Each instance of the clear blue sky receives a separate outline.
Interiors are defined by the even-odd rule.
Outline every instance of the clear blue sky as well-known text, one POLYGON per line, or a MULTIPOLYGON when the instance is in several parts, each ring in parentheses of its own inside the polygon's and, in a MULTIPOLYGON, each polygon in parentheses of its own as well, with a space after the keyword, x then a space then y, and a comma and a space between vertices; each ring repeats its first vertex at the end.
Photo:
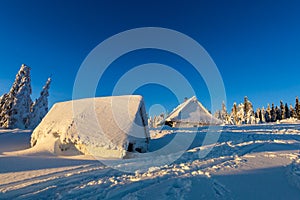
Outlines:
MULTIPOLYGON (((52 74, 53 81, 50 93, 50 99, 51 105, 56 102, 71 99, 74 80, 78 69, 86 56, 94 47, 112 35, 132 28, 152 26, 170 28, 181 32, 195 39, 205 48, 217 65, 224 81, 227 97, 227 103, 230 109, 234 101, 241 102, 246 94, 256 107, 265 106, 269 103, 279 104, 279 100, 294 104, 295 96, 300 95, 300 1, 295 0, 285 1, 260 1, 232 0, 182 1, 55 1, 31 1, 0 0, 0 94, 8 91, 21 64, 25 63, 31 67, 33 90, 33 98, 36 98, 48 76, 52 74)), ((193 71, 185 61, 170 53, 156 50, 140 50, 121 57, 112 64, 105 80, 108 84, 97 92, 98 96, 111 94, 113 85, 125 71, 136 65, 151 62, 156 62, 168 65, 178 70, 190 79, 192 84, 196 89, 198 97, 203 104, 209 107, 210 102, 207 89, 201 77, 195 76, 193 71)), ((178 103, 171 91, 156 85, 148 85, 140 88, 135 93, 145 95, 147 108, 154 104, 163 104, 169 112, 178 103)))

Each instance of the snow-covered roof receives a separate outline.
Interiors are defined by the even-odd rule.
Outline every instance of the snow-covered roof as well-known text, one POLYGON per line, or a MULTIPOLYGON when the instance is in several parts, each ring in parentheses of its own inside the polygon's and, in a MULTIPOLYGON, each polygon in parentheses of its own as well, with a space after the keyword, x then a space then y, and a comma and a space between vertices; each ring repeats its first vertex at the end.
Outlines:
POLYGON ((198 100, 195 95, 178 106, 166 117, 164 121, 184 122, 191 123, 195 123, 214 124, 219 124, 222 122, 221 121, 212 116, 208 111, 198 100))
MULTIPOLYGON (((146 145, 149 135, 147 128, 147 118, 144 105, 143 98, 137 95, 130 95, 126 96, 121 96, 94 98, 83 99, 59 103, 55 104, 42 121, 33 132, 31 142, 32 146, 39 143, 39 140, 46 135, 52 135, 55 137, 59 138, 61 144, 68 143, 81 144, 80 148, 86 148, 89 153, 96 151, 98 147, 119 151, 126 149, 129 141, 133 143, 139 143, 146 145)), ((82 151, 86 150, 80 149, 82 151)))

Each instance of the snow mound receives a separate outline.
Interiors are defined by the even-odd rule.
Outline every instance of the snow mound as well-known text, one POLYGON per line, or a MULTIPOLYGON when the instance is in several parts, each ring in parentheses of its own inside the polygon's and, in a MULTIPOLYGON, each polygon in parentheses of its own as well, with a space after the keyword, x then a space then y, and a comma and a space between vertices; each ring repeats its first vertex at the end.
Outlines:
POLYGON ((91 154, 98 157, 121 158, 125 157, 128 152, 146 152, 148 148, 149 132, 147 128, 147 120, 143 98, 140 96, 131 95, 133 96, 121 96, 83 99, 59 103, 55 104, 35 130, 33 131, 31 139, 31 146, 40 149, 45 149, 48 145, 48 150, 55 154, 59 154, 59 152, 77 149, 84 154, 91 154))

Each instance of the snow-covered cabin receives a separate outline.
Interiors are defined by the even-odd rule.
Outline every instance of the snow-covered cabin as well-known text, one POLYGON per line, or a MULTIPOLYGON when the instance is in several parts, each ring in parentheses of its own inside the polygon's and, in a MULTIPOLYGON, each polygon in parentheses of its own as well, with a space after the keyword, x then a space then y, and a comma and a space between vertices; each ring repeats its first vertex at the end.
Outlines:
POLYGON ((195 127, 207 125, 217 125, 222 124, 221 120, 218 119, 212 116, 210 112, 201 104, 195 96, 194 96, 189 99, 186 100, 181 104, 174 109, 161 123, 172 127, 195 127))
POLYGON ((147 126, 147 118, 144 103, 142 96, 134 95, 119 96, 83 99, 65 102, 56 103, 33 132, 31 139, 31 146, 34 148, 44 148, 44 146, 51 146, 53 153, 58 154, 67 151, 78 150, 84 154, 90 154, 97 157, 124 158, 130 152, 144 152, 148 151, 149 133, 147 126))

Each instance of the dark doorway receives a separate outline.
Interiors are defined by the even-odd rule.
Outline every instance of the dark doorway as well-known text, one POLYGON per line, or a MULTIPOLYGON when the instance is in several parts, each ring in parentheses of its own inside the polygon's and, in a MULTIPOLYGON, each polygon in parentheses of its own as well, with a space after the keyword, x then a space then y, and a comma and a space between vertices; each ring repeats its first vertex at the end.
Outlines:
POLYGON ((130 143, 129 142, 127 151, 129 152, 133 152, 133 145, 134 144, 130 143))

